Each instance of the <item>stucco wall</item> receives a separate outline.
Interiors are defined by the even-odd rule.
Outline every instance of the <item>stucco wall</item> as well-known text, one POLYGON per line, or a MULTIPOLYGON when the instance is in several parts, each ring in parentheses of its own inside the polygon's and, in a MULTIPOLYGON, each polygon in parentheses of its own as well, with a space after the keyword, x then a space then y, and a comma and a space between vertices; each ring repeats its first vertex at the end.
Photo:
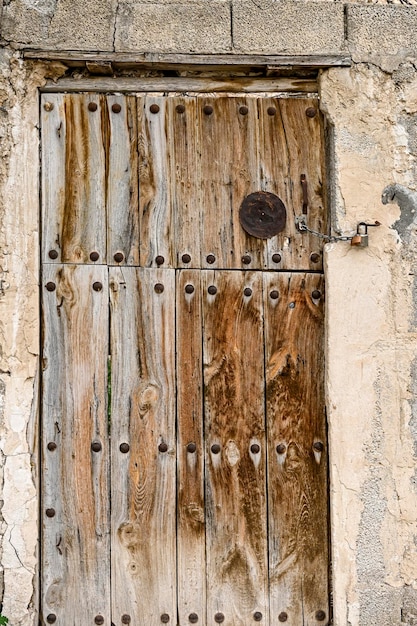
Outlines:
POLYGON ((321 105, 331 127, 331 208, 334 233, 353 233, 358 221, 379 221, 383 225, 370 231, 370 247, 354 250, 346 241, 326 245, 327 367, 326 377, 331 476, 331 505, 335 625, 342 626, 388 626, 417 623, 417 360, 416 349, 417 327, 417 231, 413 212, 417 205, 417 96, 417 8, 412 6, 296 0, 190 0, 186 2, 117 0, 4 0, 1 20, 0 77, 0 429, 2 503, 0 562, 4 581, 3 611, 13 626, 37 624, 37 566, 38 502, 36 469, 39 335, 38 250, 39 225, 38 138, 38 89, 48 77, 58 77, 66 69, 59 64, 22 61, 22 49, 178 52, 248 54, 352 54, 352 67, 324 69, 320 77, 321 105), (384 188, 395 183, 402 185, 386 193, 387 205, 380 201, 384 188))

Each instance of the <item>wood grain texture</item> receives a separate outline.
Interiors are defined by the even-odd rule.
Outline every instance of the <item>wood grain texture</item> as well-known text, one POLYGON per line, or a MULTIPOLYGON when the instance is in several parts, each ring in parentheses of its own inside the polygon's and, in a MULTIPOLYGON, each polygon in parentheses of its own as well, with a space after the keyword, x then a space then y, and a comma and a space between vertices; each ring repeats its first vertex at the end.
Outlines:
POLYGON ((316 290, 323 292, 323 277, 315 274, 283 274, 264 273, 264 286, 266 385, 266 399, 268 442, 268 452, 270 600, 271 619, 276 620, 281 613, 287 613, 289 626, 310 625, 324 623, 315 617, 317 611, 324 610, 328 620, 328 599, 327 576, 328 560, 327 531, 328 525, 326 432, 323 381, 323 297, 316 299, 311 294, 316 290), (323 451, 317 450, 312 446, 323 443, 323 451), (270 296, 274 290, 280 294, 276 300, 270 296))
POLYGON ((267 538, 265 472, 265 442, 262 321, 262 275, 258 273, 204 271, 202 275, 204 382, 205 436, 206 456, 207 623, 212 625, 215 613, 223 613, 225 626, 253 624, 255 611, 261 612, 268 624, 267 581, 267 538), (210 286, 217 287, 217 294, 211 296, 207 291, 210 286), (259 452, 253 453, 250 448, 254 444, 259 445, 259 452), (244 296, 244 288, 252 289, 252 295, 244 296), (217 454, 212 448, 213 444, 221 447, 217 454))
POLYGON ((112 472, 112 588, 113 620, 119 623, 122 615, 129 614, 133 623, 145 626, 159 626, 163 614, 169 615, 171 622, 175 623, 177 602, 176 597, 176 459, 175 402, 175 272, 171 270, 134 269, 125 267, 110 269, 111 320, 112 472), (127 442, 131 448, 128 453, 122 453, 119 446, 127 442), (154 288, 158 284, 164 285, 163 293, 157 293, 154 288), (167 444, 166 452, 159 449, 160 444, 167 444))
POLYGON ((200 197, 200 184, 202 173, 198 156, 197 109, 197 102, 195 97, 183 97, 170 97, 167 101, 167 121, 169 142, 170 180, 173 219, 175 231, 173 235, 175 251, 174 258, 177 267, 200 267, 200 234, 203 215, 200 197), (183 262, 183 255, 189 255, 191 261, 183 262))
POLYGON ((106 402, 107 398, 108 306, 107 270, 103 267, 87 267, 46 265, 43 269, 43 285, 50 282, 56 283, 56 290, 51 292, 43 288, 43 390, 42 413, 42 568, 42 623, 48 614, 56 614, 58 623, 74 626, 83 623, 94 624, 95 616, 102 615, 106 623, 110 623, 110 592, 109 490, 108 477, 109 463, 106 402), (101 291, 93 291, 93 282, 100 282, 103 287, 101 291), (95 452, 90 448, 93 442, 101 444, 101 450, 95 452), (55 509, 55 514, 52 518, 45 514, 48 509, 55 509))
POLYGON ((102 111, 103 140, 106 146, 106 155, 107 161, 106 176, 107 233, 108 255, 108 264, 115 264, 114 254, 122 252, 124 258, 123 263, 130 265, 139 265, 139 222, 138 199, 138 182, 137 123, 136 98, 132 96, 107 96, 102 111), (113 105, 120 106, 120 110, 113 111, 113 105))
POLYGON ((139 203, 140 225, 140 265, 147 267, 151 266, 156 267, 156 257, 161 255, 164 259, 164 266, 173 267, 173 238, 174 230, 171 193, 169 156, 167 142, 166 98, 159 96, 138 97, 137 105, 138 109, 138 124, 139 138, 138 142, 139 156, 139 174, 140 198, 139 203), (150 110, 152 106, 159 107, 158 112, 154 113, 150 110))
POLYGON ((178 475, 177 479, 178 491, 177 497, 178 501, 177 539, 178 547, 178 615, 180 624, 188 624, 190 614, 196 614, 200 623, 205 623, 206 609, 205 501, 204 487, 203 390, 202 351, 201 272, 194 270, 181 270, 177 275, 177 297, 176 301, 177 317, 177 385, 178 475), (193 293, 187 293, 190 289, 194 288, 193 293), (190 444, 196 447, 189 449, 190 444))
POLYGON ((210 266, 222 268, 242 268, 242 255, 247 254, 251 257, 253 267, 264 267, 264 242, 247 235, 239 223, 239 208, 246 195, 258 190, 260 182, 257 148, 257 134, 258 126, 256 102, 251 98, 219 97, 204 97, 197 100, 198 119, 197 123, 199 155, 201 159, 201 199, 199 204, 202 215, 201 248, 201 267, 210 267, 206 260, 208 254, 214 254, 215 262, 210 266), (210 115, 205 114, 206 107, 212 107, 213 111, 210 115), (246 107, 246 114, 241 113, 241 107, 246 107))
POLYGON ((51 261, 47 256, 49 249, 59 250, 58 260, 65 263, 80 263, 89 261, 89 256, 92 251, 98 252, 101 264, 106 261, 106 221, 105 180, 106 160, 102 134, 100 107, 100 97, 94 94, 58 96, 57 106, 51 99, 53 106, 50 119, 44 108, 42 131, 46 132, 46 141, 54 136, 51 147, 44 146, 45 163, 42 169, 44 201, 43 220, 46 227, 44 235, 44 261, 51 261), (88 106, 92 102, 98 106, 96 112, 89 111, 88 106), (46 157, 46 153, 54 148, 58 151, 46 157), (52 167, 51 176, 47 165, 52 167))
POLYGON ((282 199, 287 208, 287 225, 284 231, 268 241, 268 268, 273 269, 310 269, 318 271, 322 269, 322 256, 323 240, 310 234, 299 232, 295 224, 295 218, 303 213, 303 197, 300 179, 302 174, 306 176, 308 195, 308 208, 307 223, 310 228, 322 233, 327 233, 324 185, 324 146, 321 115, 318 109, 318 102, 315 97, 286 99, 276 98, 267 98, 259 99, 260 142, 259 147, 262 190, 274 193, 282 199), (283 259, 278 265, 272 262, 273 253, 279 253, 283 259), (317 112, 313 118, 306 116, 306 110, 311 107, 317 112), (317 262, 311 261, 310 256, 314 252, 320 256, 317 262))
POLYGON ((215 93, 228 92, 232 93, 273 92, 314 93, 318 87, 316 79, 283 77, 275 78, 239 78, 235 77, 225 80, 213 78, 183 77, 148 77, 144 78, 128 77, 110 78, 106 77, 96 78, 85 77, 76 81, 68 78, 59 79, 55 82, 48 82, 43 88, 44 92, 120 92, 146 93, 153 92, 173 92, 177 93, 188 92, 215 93))

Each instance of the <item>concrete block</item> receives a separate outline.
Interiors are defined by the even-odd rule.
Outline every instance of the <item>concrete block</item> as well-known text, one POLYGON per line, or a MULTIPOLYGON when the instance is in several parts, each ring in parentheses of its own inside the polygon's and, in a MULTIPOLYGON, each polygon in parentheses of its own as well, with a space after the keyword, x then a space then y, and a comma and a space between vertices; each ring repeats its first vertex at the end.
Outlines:
POLYGON ((243 53, 276 54, 325 54, 338 53, 344 48, 344 11, 342 3, 326 2, 317 2, 309 0, 273 0, 269 2, 254 2, 250 0, 233 0, 233 44, 235 52, 243 53))
POLYGON ((1 36, 6 40, 27 47, 62 50, 97 50, 108 51, 113 49, 113 42, 114 24, 117 0, 62 0, 58 2, 54 0, 15 0, 4 7, 1 29, 1 36))
POLYGON ((209 2, 202 0, 197 2, 173 3, 126 2, 119 7, 116 25, 115 47, 116 51, 205 53, 217 53, 231 51, 231 31, 230 8, 229 2, 225 0, 218 0, 209 2))
POLYGON ((348 5, 347 16, 348 48, 357 60, 367 60, 371 57, 377 55, 398 56, 417 55, 417 7, 374 5, 348 5))

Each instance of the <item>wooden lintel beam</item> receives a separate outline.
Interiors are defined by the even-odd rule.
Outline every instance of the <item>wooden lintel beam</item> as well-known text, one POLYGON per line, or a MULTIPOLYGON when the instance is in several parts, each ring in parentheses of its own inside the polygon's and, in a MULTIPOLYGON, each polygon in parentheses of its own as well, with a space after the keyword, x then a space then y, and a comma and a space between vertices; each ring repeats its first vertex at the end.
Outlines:
POLYGON ((243 68, 254 67, 263 68, 272 67, 276 68, 315 69, 330 67, 348 66, 352 63, 349 55, 300 55, 296 56, 280 55, 200 54, 183 54, 137 53, 69 51, 31 50, 26 49, 23 53, 24 58, 28 60, 60 61, 72 67, 84 67, 88 63, 96 63, 107 62, 115 66, 126 66, 149 67, 170 69, 177 66, 187 65, 195 67, 212 68, 238 67, 243 68))

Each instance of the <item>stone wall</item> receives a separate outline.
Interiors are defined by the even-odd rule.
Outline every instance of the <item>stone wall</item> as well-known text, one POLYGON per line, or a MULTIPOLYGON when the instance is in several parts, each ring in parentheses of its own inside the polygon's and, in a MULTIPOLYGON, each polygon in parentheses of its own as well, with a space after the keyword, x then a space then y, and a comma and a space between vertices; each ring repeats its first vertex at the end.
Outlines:
POLYGON ((359 221, 381 222, 381 226, 370 230, 370 246, 356 250, 344 241, 326 245, 327 348, 327 403, 330 448, 334 623, 339 626, 395 626, 417 624, 417 251, 417 8, 400 4, 289 0, 158 0, 3 0, 0 57, 0 432, 2 503, 0 563, 2 571, 3 610, 13 626, 38 624, 37 607, 38 492, 37 487, 37 399, 39 363, 39 163, 39 115, 38 90, 48 78, 57 79, 67 69, 62 64, 23 61, 22 49, 95 51, 248 54, 347 54, 352 56, 352 67, 336 67, 320 72, 320 94, 330 131, 331 209, 334 234, 353 234, 359 221))

